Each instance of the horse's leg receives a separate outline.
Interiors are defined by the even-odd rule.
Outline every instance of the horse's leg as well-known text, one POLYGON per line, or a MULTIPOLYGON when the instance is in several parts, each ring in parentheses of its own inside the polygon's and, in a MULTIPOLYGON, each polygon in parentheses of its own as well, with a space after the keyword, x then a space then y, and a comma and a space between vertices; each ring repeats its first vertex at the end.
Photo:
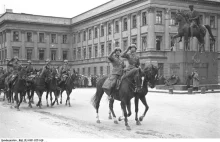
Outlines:
POLYGON ((71 107, 70 100, 70 95, 72 91, 70 90, 68 91, 67 92, 67 100, 69 103, 69 107, 71 107))
POLYGON ((140 98, 141 101, 145 107, 145 110, 142 116, 140 117, 139 118, 140 121, 142 121, 146 114, 149 108, 149 107, 146 100, 145 96, 144 96, 140 98))
POLYGON ((26 98, 26 93, 23 97, 24 99, 24 103, 27 103, 26 98))
POLYGON ((131 102, 129 100, 127 103, 127 110, 128 112, 127 117, 130 117, 132 113, 131 112, 131 102))
POLYGON ((31 90, 31 103, 35 104, 34 103, 34 90, 31 90))
POLYGON ((39 99, 37 104, 35 105, 39 107, 40 107, 40 102, 41 104, 40 100, 41 102, 41 96, 40 91, 36 91, 37 94, 39 99))
POLYGON ((135 96, 135 100, 134 98, 135 104, 135 115, 136 125, 141 125, 141 124, 138 118, 138 113, 139 107, 138 109, 139 101, 139 97, 135 96))
POLYGON ((17 107, 17 110, 21 110, 19 109, 21 102, 22 104, 23 98, 24 96, 25 98, 25 93, 23 92, 19 92, 20 98, 20 100, 17 107))
MULTIPOLYGON (((50 96, 51 106, 52 108, 52 102, 53 98, 52 95, 52 91, 50 91, 50 96)), ((55 95, 55 94, 54 93, 54 95, 55 95)))
POLYGON ((60 95, 61 96, 60 100, 60 104, 62 104, 62 94, 64 90, 61 90, 60 95))
POLYGON ((109 103, 110 115, 112 113, 115 125, 116 124, 118 124, 118 122, 116 118, 116 116, 113 109, 114 100, 112 98, 111 100, 110 98, 109 103))
POLYGON ((53 106, 55 103, 56 101, 58 104, 58 94, 56 90, 54 91, 53 91, 55 98, 55 99, 51 106, 53 106))
POLYGON ((46 95, 47 107, 49 107, 48 101, 48 97, 49 91, 47 91, 46 95))
POLYGON ((126 106, 124 102, 121 102, 121 107, 123 111, 124 115, 125 119, 124 117, 125 125, 127 130, 131 130, 130 125, 129 127, 128 122, 127 115, 126 106))
POLYGON ((55 91, 56 93, 56 99, 57 105, 59 105, 59 101, 58 100, 59 96, 59 92, 61 91, 57 90, 55 91))
MULTIPOLYGON (((109 109, 109 115, 108 119, 112 119, 110 107, 109 109)), ((109 103, 110 103, 110 102, 109 101, 109 103)))
POLYGON ((31 94, 29 89, 27 92, 27 93, 29 101, 29 107, 32 108, 31 101, 31 94))

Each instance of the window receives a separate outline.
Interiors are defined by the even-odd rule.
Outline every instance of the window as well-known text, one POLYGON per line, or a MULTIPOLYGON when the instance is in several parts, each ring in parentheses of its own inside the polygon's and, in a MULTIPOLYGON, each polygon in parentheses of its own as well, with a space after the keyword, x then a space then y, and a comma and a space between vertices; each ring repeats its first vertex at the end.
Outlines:
POLYGON ((32 42, 32 33, 31 32, 27 32, 27 42, 32 42))
POLYGON ((76 41, 76 35, 74 33, 73 38, 73 42, 75 45, 76 41))
POLYGON ((51 34, 51 43, 56 43, 56 34, 51 34))
POLYGON ((32 49, 28 49, 27 48, 26 53, 27 60, 31 60, 32 58, 32 49))
POLYGON ((62 35, 62 40, 63 44, 66 44, 67 42, 67 35, 62 35))
POLYGON ((111 43, 108 43, 108 54, 110 54, 111 53, 112 45, 111 43))
POLYGON ((162 24, 162 11, 157 11, 156 14, 156 24, 162 24))
POLYGON ((44 51, 45 50, 41 49, 39 51, 39 60, 44 60, 44 51))
POLYGON ((108 22, 108 34, 111 35, 111 30, 112 32, 111 26, 110 22, 109 24, 108 22))
POLYGON ((142 39, 142 51, 145 51, 147 48, 147 36, 143 36, 142 39))
POLYGON ((90 45, 89 50, 89 57, 91 60, 92 54, 92 47, 90 45))
POLYGON ((210 24, 211 28, 215 28, 215 16, 210 16, 210 24))
POLYGON ((83 41, 86 41, 86 31, 84 31, 83 34, 83 41))
POLYGON ((14 31, 13 34, 13 41, 19 41, 19 32, 18 31, 14 31))
POLYGON ((66 51, 63 51, 63 60, 67 60, 68 58, 68 51, 64 50, 66 51))
POLYGON ((101 57, 104 57, 104 44, 102 44, 101 47, 101 57))
POLYGON ((81 40, 81 36, 79 31, 78 36, 78 44, 81 40))
POLYGON ((82 74, 85 75, 85 68, 82 69, 82 74))
POLYGON ((94 31, 94 38, 97 38, 98 36, 98 30, 96 26, 94 29, 95 33, 94 31))
POLYGON ((80 73, 80 68, 77 68, 77 72, 80 73))
POLYGON ((97 75, 97 70, 95 66, 94 69, 94 75, 97 75))
POLYGON ((74 48, 73 51, 73 60, 76 60, 76 48, 74 48))
POLYGON ((44 41, 44 33, 39 33, 39 42, 43 43, 44 41))
POLYGON ((100 69, 100 75, 103 75, 103 66, 101 66, 100 69))
POLYGON ((127 31, 127 18, 124 18, 123 21, 123 30, 126 31, 127 31))
POLYGON ((89 28, 89 40, 93 39, 92 38, 91 28, 90 30, 89 28))
POLYGON ((164 76, 164 63, 158 63, 159 73, 158 71, 158 76, 164 76))
POLYGON ((132 38, 132 44, 137 44, 137 38, 135 37, 136 38, 132 38))
POLYGON ((13 49, 13 54, 14 58, 15 56, 19 57, 19 49, 13 49))
POLYGON ((54 61, 56 60, 56 50, 51 50, 51 60, 54 61))
POLYGON ((171 12, 171 14, 170 25, 176 25, 175 17, 176 13, 175 12, 171 12))
POLYGON ((86 47, 84 47, 83 50, 83 56, 85 60, 86 57, 86 47))
POLYGON ((203 22, 203 15, 200 15, 199 18, 200 23, 202 26, 203 22))
POLYGON ((77 50, 78 54, 77 52, 78 56, 77 59, 81 59, 81 47, 78 47, 78 52, 77 50))
POLYGON ((110 74, 110 66, 107 66, 107 74, 110 74))
POLYGON ((104 35, 104 27, 105 26, 101 25, 101 37, 105 36, 104 35))
MULTIPOLYGON (((212 41, 211 36, 210 38, 210 52, 215 52, 215 42, 212 41)), ((217 38, 215 37, 214 37, 215 39, 217 38)))
POLYGON ((88 67, 88 76, 90 76, 91 72, 90 67, 88 67))
POLYGON ((94 46, 95 54, 95 58, 98 57, 98 49, 97 45, 94 46))
POLYGON ((143 26, 147 25, 147 21, 146 12, 143 12, 142 15, 142 26, 143 26))
POLYGON ((119 47, 119 41, 117 39, 115 42, 115 47, 119 47))
POLYGON ((0 60, 4 60, 2 58, 2 51, 0 51, 0 60))
POLYGON ((119 22, 117 21, 115 21, 115 33, 119 33, 119 22))
POLYGON ((161 48, 162 36, 156 36, 156 50, 161 50, 161 48))
POLYGON ((136 15, 133 15, 132 18, 132 28, 136 28, 137 26, 137 22, 136 15))
POLYGON ((127 48, 128 44, 128 40, 126 39, 124 39, 123 42, 123 49, 121 50, 125 51, 127 48))
POLYGON ((4 51, 4 49, 2 52, 2 59, 6 59, 5 58, 4 54, 5 56, 4 51))

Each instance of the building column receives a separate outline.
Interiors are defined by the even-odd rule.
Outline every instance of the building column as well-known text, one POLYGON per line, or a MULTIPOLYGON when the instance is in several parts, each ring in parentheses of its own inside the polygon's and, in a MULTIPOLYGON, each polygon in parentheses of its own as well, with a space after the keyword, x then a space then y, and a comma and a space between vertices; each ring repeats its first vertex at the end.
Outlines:
POLYGON ((137 14, 137 46, 136 44, 137 48, 137 52, 140 52, 141 50, 141 11, 138 11, 137 14))
POLYGON ((34 48, 34 55, 33 59, 36 60, 38 60, 38 45, 37 47, 38 43, 38 33, 34 31, 33 34, 34 48))
POLYGON ((49 57, 50 43, 50 33, 48 32, 46 32, 46 46, 45 55, 45 59, 51 59, 49 57))
POLYGON ((112 30, 111 35, 112 39, 111 37, 112 41, 112 52, 114 50, 115 46, 114 32, 114 20, 111 20, 110 24, 111 22, 111 28, 112 30))
POLYGON ((107 22, 105 22, 104 24, 103 22, 104 30, 104 41, 105 39, 104 48, 104 56, 107 56, 108 52, 106 51, 108 51, 107 44, 107 22))
POLYGON ((85 59, 89 59, 89 53, 88 40, 89 39, 88 36, 89 35, 88 32, 88 28, 85 29, 86 35, 86 48, 85 46, 86 50, 86 55, 85 59))
POLYGON ((122 17, 119 17, 119 42, 120 42, 119 46, 122 50, 123 43, 122 38, 122 25, 123 21, 122 23, 122 17))
POLYGON ((12 39, 11 38, 11 31, 12 30, 8 29, 4 32, 6 32, 6 36, 7 48, 6 46, 7 50, 7 57, 4 57, 10 59, 12 58, 12 51, 13 53, 11 43, 12 39))
POLYGON ((91 29, 91 33, 92 37, 91 35, 92 41, 92 58, 95 58, 94 45, 94 27, 92 27, 91 29))
MULTIPOLYGON (((57 55, 58 59, 56 60, 61 61, 62 59, 62 52, 61 39, 61 34, 57 34, 57 41, 58 39, 57 44, 58 42, 57 46, 58 45, 57 49, 57 53, 58 57, 57 55)), ((50 52, 50 51, 49 50, 49 52, 50 52)))
POLYGON ((97 30, 98 42, 97 47, 98 45, 98 57, 101 57, 101 48, 100 44, 101 46, 100 41, 100 25, 97 25, 97 30))
POLYGON ((163 50, 167 51, 170 50, 170 45, 171 47, 170 42, 170 36, 169 32, 170 18, 171 18, 170 13, 170 8, 166 8, 165 11, 165 49, 163 50))
POLYGON ((129 47, 131 44, 131 14, 128 14, 127 18, 128 16, 127 23, 128 37, 128 42, 127 43, 129 47))
POLYGON ((148 39, 147 37, 148 43, 147 50, 155 50, 155 8, 153 7, 149 7, 148 10, 148 39))
POLYGON ((215 39, 217 43, 216 46, 216 52, 220 51, 220 14, 218 14, 217 17, 217 39, 215 39))
MULTIPOLYGON (((205 40, 205 51, 209 51, 210 49, 210 37, 208 33, 206 33, 205 40)), ((209 13, 205 13, 205 25, 210 25, 210 14, 209 13)))
POLYGON ((22 61, 23 60, 27 59, 25 57, 25 31, 21 31, 21 41, 22 39, 21 44, 21 55, 20 53, 21 56, 22 61))

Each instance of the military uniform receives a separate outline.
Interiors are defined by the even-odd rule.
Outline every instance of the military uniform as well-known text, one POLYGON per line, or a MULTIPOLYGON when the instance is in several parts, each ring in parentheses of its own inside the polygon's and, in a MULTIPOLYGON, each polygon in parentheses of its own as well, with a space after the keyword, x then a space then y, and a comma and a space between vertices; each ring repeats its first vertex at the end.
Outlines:
MULTIPOLYGON (((59 68, 59 73, 61 80, 60 84, 61 83, 62 83, 64 80, 65 82, 69 74, 70 70, 70 66, 67 64, 65 64, 63 65, 59 68)), ((65 60, 64 63, 67 63, 69 61, 65 60)))
POLYGON ((32 65, 30 60, 29 62, 28 60, 29 65, 27 67, 27 74, 28 76, 32 74, 34 70, 32 65))
POLYGON ((45 61, 47 62, 46 65, 44 65, 40 75, 41 77, 42 75, 46 70, 50 71, 51 67, 49 63, 50 63, 50 60, 48 59, 45 61))
POLYGON ((12 68, 13 69, 9 72, 13 72, 12 73, 9 77, 9 83, 13 83, 15 80, 17 76, 19 69, 20 71, 21 65, 18 61, 19 61, 18 58, 19 57, 15 57, 11 59, 7 64, 7 66, 12 68))
POLYGON ((129 54, 125 53, 120 57, 126 58, 128 61, 129 65, 127 69, 126 70, 126 71, 130 71, 135 68, 138 68, 140 65, 139 56, 136 55, 136 53, 127 53, 129 54))

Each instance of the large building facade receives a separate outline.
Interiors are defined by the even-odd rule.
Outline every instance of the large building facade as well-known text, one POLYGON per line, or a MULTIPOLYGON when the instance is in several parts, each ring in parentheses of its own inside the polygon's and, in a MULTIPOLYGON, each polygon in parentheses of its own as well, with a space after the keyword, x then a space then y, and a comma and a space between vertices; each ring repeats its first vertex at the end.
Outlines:
MULTIPOLYGON (((1 65, 5 65, 5 59, 17 56, 21 59, 24 64, 30 59, 36 67, 41 67, 44 63, 45 59, 49 58, 55 66, 60 65, 64 59, 68 59, 73 68, 80 73, 86 75, 105 75, 110 73, 112 68, 106 56, 116 47, 121 47, 124 51, 130 44, 135 43, 138 47, 137 51, 141 59, 141 63, 152 62, 156 62, 161 68, 160 75, 167 76, 170 74, 169 68, 166 64, 167 60, 167 54, 171 49, 171 37, 177 34, 178 26, 175 21, 174 17, 177 10, 188 10, 188 5, 193 4, 196 10, 200 12, 201 23, 210 25, 216 41, 215 43, 210 42, 209 33, 205 38, 205 50, 208 52, 220 52, 220 2, 212 0, 206 0, 202 1, 198 0, 114 0, 72 18, 64 18, 34 15, 28 14, 7 12, 0 16, 0 53, 1 65)), ((173 52, 184 50, 183 41, 173 45, 173 52)), ((190 43, 190 47, 192 51, 197 51, 198 45, 198 41, 194 38, 190 43)), ((218 61, 218 73, 220 77, 220 55, 218 61)))

